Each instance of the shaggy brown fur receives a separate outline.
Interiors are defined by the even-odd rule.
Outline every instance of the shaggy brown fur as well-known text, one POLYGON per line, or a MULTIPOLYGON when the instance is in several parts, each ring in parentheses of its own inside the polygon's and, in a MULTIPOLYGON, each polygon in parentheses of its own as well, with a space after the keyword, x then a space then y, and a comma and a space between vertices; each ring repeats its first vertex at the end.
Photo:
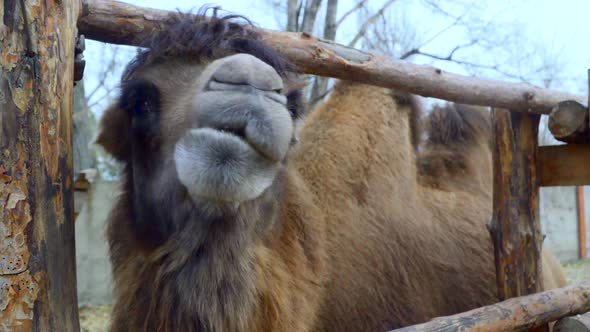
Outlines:
MULTIPOLYGON (((431 130, 429 146, 440 144, 464 162, 446 165, 430 154, 433 165, 443 165, 445 170, 435 182, 418 173, 429 168, 426 159, 418 160, 415 153, 416 109, 414 103, 385 89, 343 82, 339 83, 328 102, 320 106, 305 121, 300 140, 287 157, 273 184, 256 199, 240 204, 238 208, 212 212, 190 199, 187 189, 178 181, 170 150, 188 128, 183 104, 191 95, 190 84, 214 58, 247 52, 273 66, 290 85, 286 70, 288 63, 261 42, 257 35, 228 19, 215 18, 208 22, 181 17, 170 22, 166 31, 153 37, 148 50, 141 54, 124 75, 121 100, 106 111, 97 141, 125 164, 123 193, 109 217, 108 234, 115 286, 112 331, 383 331, 496 302, 491 241, 485 226, 491 215, 491 187, 483 184, 478 192, 456 183, 457 169, 477 180, 491 177, 491 168, 477 167, 481 155, 489 159, 489 149, 473 155, 452 147, 454 143, 471 146, 478 123, 462 116, 440 122, 460 126, 439 139, 431 130)), ((294 119, 301 113, 299 91, 286 92, 294 119)), ((546 277, 546 287, 562 285, 560 270, 546 277)))
POLYGON ((458 189, 489 192, 492 186, 491 133, 490 113, 486 108, 459 104, 449 103, 443 106, 435 106, 426 120, 425 128, 427 139, 423 145, 418 160, 418 167, 420 175, 420 182, 427 186, 440 189, 454 190, 458 189))

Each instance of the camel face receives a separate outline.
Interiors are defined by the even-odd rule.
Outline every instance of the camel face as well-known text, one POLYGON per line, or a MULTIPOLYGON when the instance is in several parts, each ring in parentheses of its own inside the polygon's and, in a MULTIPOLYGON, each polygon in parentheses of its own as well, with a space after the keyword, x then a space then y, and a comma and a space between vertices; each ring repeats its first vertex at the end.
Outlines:
POLYGON ((245 54, 238 54, 217 60, 208 65, 196 83, 197 88, 191 101, 188 119, 190 126, 175 145, 174 158, 179 180, 188 190, 194 201, 233 202, 238 203, 256 198, 271 185, 279 170, 289 148, 293 130, 293 122, 287 110, 287 99, 282 93, 283 81, 274 69, 255 57, 245 54))
MULTIPOLYGON (((303 113, 300 85, 292 74, 294 67, 275 51, 261 41, 256 32, 234 22, 232 17, 207 20, 183 15, 171 18, 169 29, 157 33, 148 40, 146 46, 127 67, 121 79, 121 90, 118 100, 105 111, 96 142, 101 145, 113 156, 124 163, 125 190, 129 198, 129 208, 138 240, 148 248, 154 248, 165 243, 174 234, 182 231, 187 224, 198 223, 205 228, 214 220, 231 220, 236 213, 241 213, 256 201, 276 200, 280 178, 287 164, 286 160, 294 135, 294 124, 303 113)), ((263 218, 266 224, 272 224, 273 218, 263 218)), ((264 209, 271 215, 274 209, 264 209)))
MULTIPOLYGON (((287 108, 287 97, 283 93, 283 79, 274 68, 252 55, 240 53, 221 58, 204 65, 176 64, 174 69, 165 64, 141 69, 125 83, 119 103, 131 117, 132 138, 132 154, 136 155, 134 166, 150 171, 143 179, 155 179, 172 176, 170 166, 176 169, 176 178, 186 189, 195 203, 221 205, 244 202, 256 198, 272 184, 287 154, 293 134, 293 120, 287 108), (172 84, 176 75, 185 76, 179 85, 172 84), (183 67, 193 75, 179 74, 183 67)), ((155 191, 163 183, 156 183, 155 191)))

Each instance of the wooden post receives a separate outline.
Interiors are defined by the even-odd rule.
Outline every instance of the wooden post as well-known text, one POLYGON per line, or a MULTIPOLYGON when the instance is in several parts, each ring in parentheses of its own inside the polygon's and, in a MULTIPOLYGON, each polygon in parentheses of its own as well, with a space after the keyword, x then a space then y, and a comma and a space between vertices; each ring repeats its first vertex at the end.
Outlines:
POLYGON ((539 179, 537 175, 538 165, 538 127, 540 116, 531 114, 512 112, 494 108, 492 115, 494 138, 493 160, 494 170, 493 218, 490 227, 494 248, 498 294, 500 300, 535 293, 543 290, 541 267, 541 250, 543 237, 541 233, 539 215, 539 179))
POLYGON ((587 257, 586 238, 586 231, 585 208, 585 203, 584 186, 576 186, 576 202, 577 208, 578 230, 579 256, 580 259, 583 259, 587 257))
POLYGON ((77 306, 72 184, 72 108, 75 36, 79 2, 74 0, 51 0, 39 1, 12 0, 0 2, 0 54, 0 167, 0 331, 79 331, 77 306))

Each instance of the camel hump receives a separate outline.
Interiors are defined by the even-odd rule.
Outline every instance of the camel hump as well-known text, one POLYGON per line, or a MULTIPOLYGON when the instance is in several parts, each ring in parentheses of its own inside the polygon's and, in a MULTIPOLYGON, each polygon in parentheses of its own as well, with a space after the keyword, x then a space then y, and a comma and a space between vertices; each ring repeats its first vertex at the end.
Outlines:
POLYGON ((486 108, 461 104, 448 103, 442 106, 435 106, 427 119, 426 125, 427 139, 427 144, 436 145, 443 145, 449 148, 459 148, 465 151, 463 148, 472 146, 484 142, 489 145, 491 136, 491 124, 490 113, 486 108))
POLYGON ((417 161, 419 173, 424 184, 430 187, 449 190, 469 190, 486 188, 487 183, 491 185, 492 176, 491 159, 491 141, 492 137, 490 112, 484 107, 447 103, 448 104, 434 106, 430 113, 425 120, 424 127, 425 141, 418 153, 417 161))

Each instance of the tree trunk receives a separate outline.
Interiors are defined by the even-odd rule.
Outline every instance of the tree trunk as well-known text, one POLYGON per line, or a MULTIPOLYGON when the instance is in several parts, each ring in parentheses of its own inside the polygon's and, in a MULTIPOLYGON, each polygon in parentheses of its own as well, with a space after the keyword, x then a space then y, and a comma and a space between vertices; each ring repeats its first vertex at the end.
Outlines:
POLYGON ((498 294, 500 300, 536 293, 543 290, 541 266, 541 251, 543 238, 540 225, 539 210, 538 143, 538 135, 539 115, 511 112, 506 110, 494 109, 492 113, 494 136, 493 163, 494 167, 493 216, 490 231, 494 245, 498 294))
MULTIPOLYGON (((517 111, 548 114, 553 106, 564 100, 575 100, 585 103, 584 97, 533 86, 529 84, 507 82, 452 74, 433 67, 411 63, 365 52, 331 42, 316 39, 307 35, 258 29, 265 41, 288 59, 297 65, 303 73, 339 78, 408 92, 428 97, 434 97, 468 104, 506 108, 517 111)), ((86 4, 78 24, 80 30, 87 38, 117 44, 136 45, 156 29, 161 28, 161 22, 170 12, 145 8, 108 0, 80 0, 86 4)))
POLYGON ((287 25, 286 29, 287 31, 296 32, 298 28, 298 20, 297 9, 298 1, 296 0, 286 0, 288 1, 287 6, 287 25))
POLYGON ((1 130, 0 153, 0 331, 79 331, 77 304, 73 211, 72 146, 72 108, 75 36, 79 2, 75 0, 56 0, 38 1, 11 0, 0 2, 0 12, 4 15, 0 26, 1 73, 0 78, 0 126, 1 130))
MULTIPOLYGON (((326 40, 335 40, 337 30, 336 19, 338 3, 338 0, 328 0, 327 4, 323 38, 326 40)), ((316 77, 313 86, 311 95, 310 100, 312 104, 318 101, 325 95, 328 86, 329 78, 321 77, 316 77)))
POLYGON ((305 33, 312 34, 320 4, 321 4, 321 0, 307 0, 306 3, 301 29, 300 31, 305 33))

